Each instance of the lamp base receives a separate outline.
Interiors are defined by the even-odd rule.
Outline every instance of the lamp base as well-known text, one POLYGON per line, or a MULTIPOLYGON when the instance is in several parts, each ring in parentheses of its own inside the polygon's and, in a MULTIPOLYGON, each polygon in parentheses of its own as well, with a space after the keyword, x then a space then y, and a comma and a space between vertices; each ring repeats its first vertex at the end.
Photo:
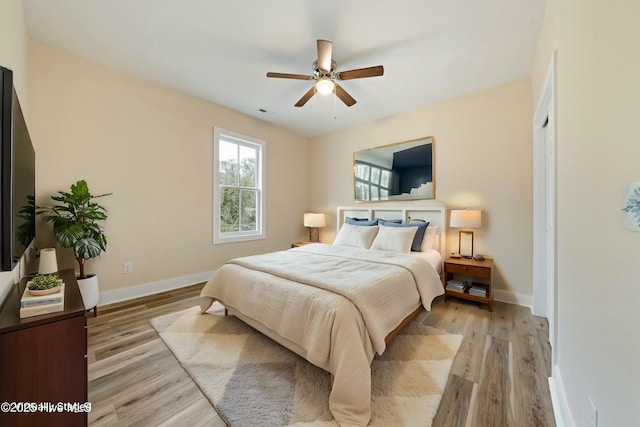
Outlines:
POLYGON ((310 242, 319 243, 319 228, 315 227, 309 227, 309 234, 310 242))
POLYGON ((461 256, 467 259, 472 259, 474 254, 474 232, 471 230, 463 230, 465 229, 459 231, 459 252, 461 256))

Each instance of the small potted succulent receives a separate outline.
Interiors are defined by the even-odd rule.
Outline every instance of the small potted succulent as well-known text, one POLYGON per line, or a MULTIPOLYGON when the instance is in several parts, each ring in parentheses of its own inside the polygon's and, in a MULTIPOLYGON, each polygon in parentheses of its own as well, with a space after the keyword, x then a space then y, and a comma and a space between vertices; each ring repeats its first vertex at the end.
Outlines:
POLYGON ((54 274, 50 274, 48 275, 39 275, 34 278, 27 284, 30 294, 37 296, 42 295, 46 295, 56 293, 60 291, 63 282, 61 278, 54 274))

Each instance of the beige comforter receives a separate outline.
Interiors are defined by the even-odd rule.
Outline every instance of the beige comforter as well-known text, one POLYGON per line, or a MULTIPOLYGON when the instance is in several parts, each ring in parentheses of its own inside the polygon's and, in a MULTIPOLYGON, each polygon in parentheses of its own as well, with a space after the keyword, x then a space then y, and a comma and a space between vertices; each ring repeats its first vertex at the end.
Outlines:
POLYGON ((335 376, 329 402, 333 416, 341 426, 366 425, 370 419, 371 363, 375 353, 382 354, 386 348, 385 337, 407 316, 421 304, 429 310, 433 299, 444 292, 437 273, 427 261, 415 255, 401 254, 321 244, 313 244, 285 251, 234 259, 221 267, 203 289, 201 295, 218 300, 239 318, 335 376))

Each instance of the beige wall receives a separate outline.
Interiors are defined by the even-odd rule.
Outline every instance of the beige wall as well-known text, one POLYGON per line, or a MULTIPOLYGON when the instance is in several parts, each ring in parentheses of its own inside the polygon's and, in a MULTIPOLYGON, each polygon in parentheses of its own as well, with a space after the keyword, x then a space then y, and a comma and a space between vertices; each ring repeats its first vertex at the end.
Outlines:
MULTIPOLYGON (((31 132, 37 156, 37 204, 48 204, 50 195, 66 189, 78 179, 86 179, 93 194, 114 193, 99 201, 108 209, 109 217, 105 225, 108 242, 107 252, 87 264, 88 270, 99 274, 102 292, 125 288, 213 270, 232 257, 287 248, 291 242, 303 237, 302 216, 307 207, 307 176, 308 140, 287 130, 224 108, 103 67, 38 41, 31 43, 31 132), (212 143, 214 125, 266 141, 267 240, 212 246, 212 143), (133 262, 133 274, 122 275, 123 262, 133 262)), ((50 229, 41 226, 38 231, 39 247, 51 244, 50 229)), ((65 266, 74 267, 74 262, 67 256, 65 266)))
POLYGON ((547 66, 553 50, 557 50, 557 238, 558 363, 555 375, 564 387, 560 391, 567 399, 566 412, 576 426, 588 425, 588 400, 590 396, 598 410, 598 426, 623 426, 640 425, 640 414, 636 408, 640 398, 640 370, 637 363, 640 358, 640 337, 637 318, 640 308, 638 289, 640 274, 640 234, 625 230, 622 224, 623 189, 626 183, 640 180, 640 128, 638 124, 640 109, 640 26, 640 9, 637 2, 622 0, 587 2, 576 0, 549 0, 534 69, 534 103, 538 99, 547 66))
MULTIPOLYGON (((358 150, 432 135, 435 139, 435 169, 437 201, 449 208, 471 207, 483 210, 483 228, 476 231, 476 252, 494 257, 497 270, 496 288, 530 298, 532 291, 532 116, 531 83, 528 77, 510 83, 345 130, 313 139, 311 147, 311 168, 312 207, 329 215, 329 224, 323 231, 323 241, 331 242, 335 234, 335 207, 353 205, 352 153, 358 150)), ((457 232, 451 229, 447 241, 448 252, 457 251, 457 232)))
MULTIPOLYGON (((0 65, 13 71, 14 84, 27 122, 29 124, 28 62, 28 49, 29 39, 21 0, 5 0, 0 3, 0 65)), ((20 265, 12 272, 0 272, 0 302, 3 300, 11 285, 20 274, 20 265)))
POLYGON ((3 67, 11 69, 14 73, 14 84, 21 103, 24 115, 28 117, 28 47, 29 39, 22 4, 22 0, 3 0, 0 4, 0 63, 3 67))

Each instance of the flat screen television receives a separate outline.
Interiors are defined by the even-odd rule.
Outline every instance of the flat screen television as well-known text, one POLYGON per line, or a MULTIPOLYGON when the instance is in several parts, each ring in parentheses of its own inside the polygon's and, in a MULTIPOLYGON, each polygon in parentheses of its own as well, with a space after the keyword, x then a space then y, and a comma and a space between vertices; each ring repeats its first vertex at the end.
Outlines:
POLYGON ((13 83, 13 74, 11 70, 0 66, 0 199, 2 204, 0 210, 0 254, 1 270, 10 272, 15 266, 35 238, 35 154, 13 83))

